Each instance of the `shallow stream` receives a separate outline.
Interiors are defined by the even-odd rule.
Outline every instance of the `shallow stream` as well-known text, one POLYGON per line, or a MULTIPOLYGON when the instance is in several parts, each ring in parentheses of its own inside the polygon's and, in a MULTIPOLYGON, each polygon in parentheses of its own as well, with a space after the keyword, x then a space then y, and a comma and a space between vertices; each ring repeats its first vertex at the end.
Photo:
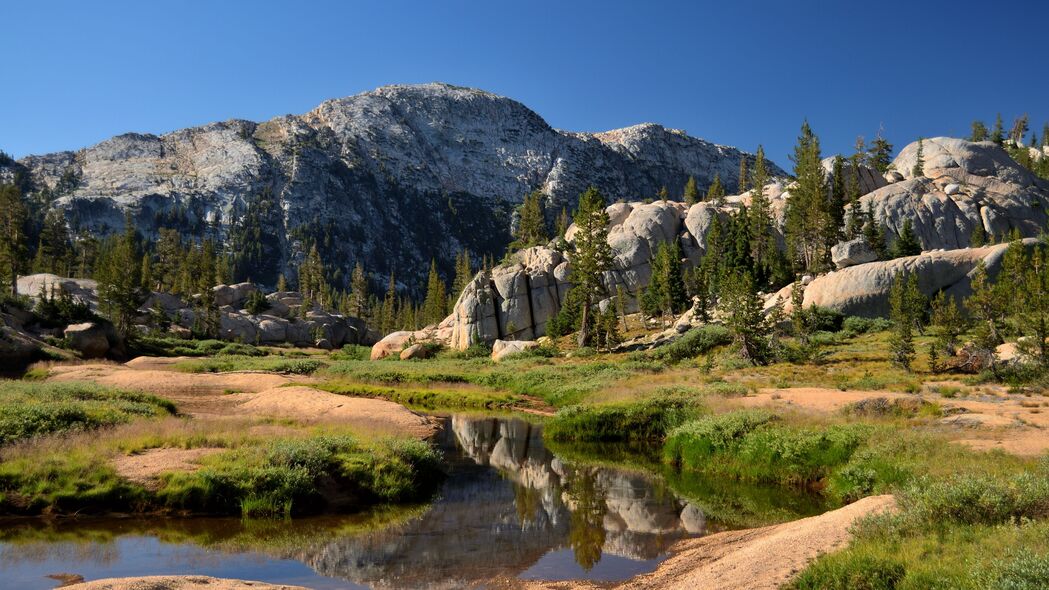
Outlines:
POLYGON ((86 518, 57 520, 23 519, 0 522, 0 587, 26 590, 52 588, 60 583, 48 575, 75 574, 87 579, 166 574, 199 574, 324 588, 420 589, 429 588, 502 588, 522 579, 587 579, 613 582, 655 569, 676 540, 723 530, 787 520, 820 512, 826 508, 816 497, 782 490, 725 484, 665 471, 641 449, 622 446, 545 446, 540 426, 519 419, 463 415, 446 416, 436 443, 445 451, 449 475, 436 499, 428 505, 375 510, 359 515, 305 518, 286 521, 249 521, 227 518, 86 518))

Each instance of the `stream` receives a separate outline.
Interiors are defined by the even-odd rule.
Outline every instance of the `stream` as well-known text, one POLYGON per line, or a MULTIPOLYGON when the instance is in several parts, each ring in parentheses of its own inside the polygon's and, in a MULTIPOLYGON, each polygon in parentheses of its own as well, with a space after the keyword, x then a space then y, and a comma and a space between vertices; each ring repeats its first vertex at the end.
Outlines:
POLYGON ((362 514, 315 517, 282 521, 223 518, 141 518, 17 519, 0 522, 0 587, 27 590, 54 588, 61 583, 51 575, 72 573, 88 579, 165 574, 196 574, 308 586, 314 588, 426 589, 507 587, 523 579, 616 581, 654 570, 676 540, 734 528, 763 525, 818 513, 828 508, 815 496, 783 490, 726 484, 670 472, 648 457, 645 450, 617 445, 545 445, 541 426, 516 418, 454 415, 441 418, 443 427, 435 442, 445 453, 448 477, 434 502, 421 506, 376 509, 362 514))

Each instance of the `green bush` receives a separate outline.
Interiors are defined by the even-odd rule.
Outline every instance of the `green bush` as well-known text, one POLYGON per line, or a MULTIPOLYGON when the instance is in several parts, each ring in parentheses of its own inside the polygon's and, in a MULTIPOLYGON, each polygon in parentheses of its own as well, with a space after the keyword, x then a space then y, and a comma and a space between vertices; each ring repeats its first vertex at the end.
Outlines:
POLYGON ((845 318, 843 314, 837 311, 815 305, 804 309, 806 326, 813 332, 836 332, 842 328, 845 318))
POLYGON ((800 590, 894 590, 904 578, 906 572, 905 565, 896 561, 862 554, 860 555, 850 555, 848 559, 828 559, 820 560, 804 571, 793 584, 793 588, 800 590))
POLYGON ((856 316, 849 316, 842 321, 841 330, 846 336, 851 337, 862 334, 885 331, 890 329, 892 326, 891 322, 885 318, 868 318, 856 316))
POLYGON ((70 382, 62 383, 11 381, 0 387, 0 445, 40 435, 60 432, 88 430, 125 423, 136 417, 151 417, 174 414, 177 410, 171 402, 143 393, 112 389, 90 383, 70 382))
POLYGON ((1025 549, 1019 549, 1006 558, 996 560, 987 568, 975 569, 972 574, 976 587, 1000 590, 1043 590, 1049 587, 1049 555, 1036 555, 1025 549))
POLYGON ((745 410, 701 418, 684 424, 670 432, 663 450, 663 460, 684 469, 728 476, 745 481, 797 485, 807 485, 826 479, 837 468, 847 463, 868 434, 869 428, 862 425, 836 425, 824 428, 800 428, 777 423, 777 417, 767 411, 745 410))
POLYGON ((670 344, 653 350, 636 354, 636 358, 662 361, 670 364, 697 357, 708 352, 716 347, 726 345, 731 342, 731 335, 726 327, 718 325, 706 325, 701 327, 692 329, 670 344))
POLYGON ((592 406, 572 406, 561 410, 545 427, 544 434, 552 440, 563 441, 573 440, 580 441, 662 440, 670 430, 700 413, 693 402, 679 397, 665 397, 624 404, 615 404, 592 406))

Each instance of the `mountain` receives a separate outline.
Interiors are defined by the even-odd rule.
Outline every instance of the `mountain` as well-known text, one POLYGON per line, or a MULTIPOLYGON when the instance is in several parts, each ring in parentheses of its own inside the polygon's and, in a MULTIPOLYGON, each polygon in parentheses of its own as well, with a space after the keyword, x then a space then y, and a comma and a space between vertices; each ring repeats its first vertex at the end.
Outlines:
POLYGON ((142 235, 153 237, 161 227, 177 228, 184 237, 216 236, 234 252, 256 250, 245 271, 255 281, 274 285, 279 272, 291 276, 311 243, 316 243, 327 267, 341 270, 334 280, 345 280, 353 263, 362 262, 377 287, 393 271, 401 285, 418 294, 431 258, 450 276, 455 255, 464 247, 477 256, 500 256, 509 239, 513 207, 536 187, 548 195, 545 212, 552 221, 563 208, 571 209, 579 193, 591 184, 600 188, 609 200, 651 198, 664 186, 677 198, 688 177, 693 175, 702 191, 718 174, 729 190, 736 188, 741 151, 694 138, 684 132, 649 123, 602 133, 574 133, 554 129, 522 103, 484 91, 436 83, 385 87, 346 98, 328 101, 304 115, 285 115, 262 123, 234 120, 176 131, 165 135, 126 133, 81 150, 27 157, 7 165, 6 176, 18 175, 42 210, 53 206, 63 212, 73 232, 100 235, 120 230, 129 214, 142 235), (263 248, 246 248, 253 236, 262 236, 263 248))

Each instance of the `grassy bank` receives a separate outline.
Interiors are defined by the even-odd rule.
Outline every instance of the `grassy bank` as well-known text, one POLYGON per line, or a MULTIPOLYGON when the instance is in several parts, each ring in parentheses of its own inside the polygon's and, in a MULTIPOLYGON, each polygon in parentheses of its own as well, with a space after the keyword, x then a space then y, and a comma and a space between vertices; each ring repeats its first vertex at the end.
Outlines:
POLYGON ((507 410, 531 405, 528 399, 517 395, 490 390, 484 390, 465 386, 456 388, 452 386, 436 387, 387 386, 343 381, 326 381, 312 386, 320 389, 342 395, 384 399, 408 406, 433 410, 440 409, 507 410))
POLYGON ((176 418, 150 423, 139 422, 110 430, 104 438, 85 435, 45 438, 9 447, 3 451, 0 466, 0 513, 13 514, 130 513, 153 512, 221 514, 252 516, 285 516, 327 511, 352 511, 376 504, 414 502, 427 498, 441 481, 438 453, 426 443, 413 440, 365 440, 346 430, 296 427, 277 423, 201 423, 176 418), (200 459, 201 467, 193 472, 160 472, 152 482, 132 482, 120 476, 113 464, 114 458, 153 450, 153 449, 214 449, 214 453, 200 459))
POLYGON ((140 417, 154 417, 175 414, 175 406, 170 402, 148 394, 107 388, 90 383, 51 383, 31 381, 5 381, 0 386, 0 446, 33 437, 56 433, 82 431, 123 424, 140 417))
POLYGON ((554 441, 646 441, 658 443, 674 428, 697 415, 702 411, 697 400, 672 392, 665 392, 657 397, 640 401, 582 406, 571 406, 561 410, 545 425, 544 436, 554 441))

